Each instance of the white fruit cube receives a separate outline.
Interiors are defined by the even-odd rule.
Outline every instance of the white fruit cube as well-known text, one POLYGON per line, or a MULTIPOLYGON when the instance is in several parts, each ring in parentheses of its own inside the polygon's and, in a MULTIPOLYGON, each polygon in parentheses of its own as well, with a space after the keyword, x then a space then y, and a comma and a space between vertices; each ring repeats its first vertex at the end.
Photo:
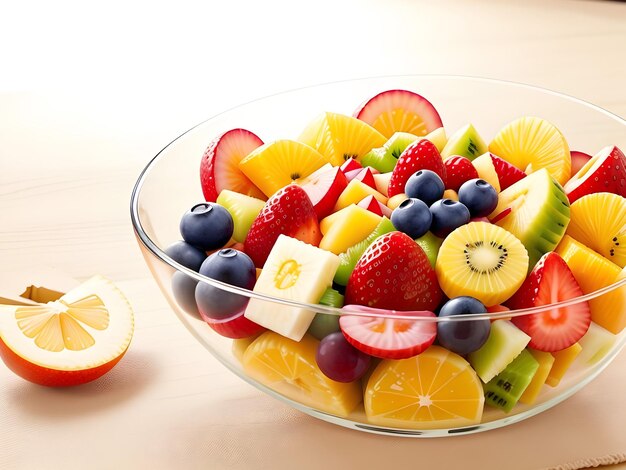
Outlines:
MULTIPOLYGON (((327 288, 332 285, 332 281, 339 264, 339 257, 334 254, 285 235, 280 235, 271 251, 253 290, 258 293, 300 302, 317 303, 327 288)), ((251 298, 245 312, 245 317, 266 328, 296 341, 300 341, 309 327, 315 315, 315 311, 251 298)))

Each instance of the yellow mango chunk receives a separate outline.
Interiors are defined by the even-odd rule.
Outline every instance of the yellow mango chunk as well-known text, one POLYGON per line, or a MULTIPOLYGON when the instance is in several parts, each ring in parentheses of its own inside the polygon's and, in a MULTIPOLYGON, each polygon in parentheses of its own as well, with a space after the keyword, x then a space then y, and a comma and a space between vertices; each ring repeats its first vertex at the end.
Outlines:
POLYGON ((376 227, 382 218, 379 216, 361 207, 352 204, 340 211, 322 220, 320 225, 323 235, 319 247, 338 255, 348 250, 353 245, 365 239, 376 227))
POLYGON ((529 385, 519 399, 520 402, 528 404, 534 404, 542 388, 546 381, 555 361, 555 358, 552 354, 532 349, 527 349, 539 364, 538 368, 529 385))
POLYGON ((372 195, 385 206, 387 203, 387 197, 386 197, 374 189, 362 182, 357 180, 352 180, 340 195, 334 208, 334 212, 338 211, 352 204, 356 204, 366 197, 372 195))
POLYGON ((578 343, 574 343, 573 345, 563 350, 557 352, 551 353, 555 360, 546 380, 546 384, 552 387, 558 386, 563 377, 582 350, 582 348, 578 343))

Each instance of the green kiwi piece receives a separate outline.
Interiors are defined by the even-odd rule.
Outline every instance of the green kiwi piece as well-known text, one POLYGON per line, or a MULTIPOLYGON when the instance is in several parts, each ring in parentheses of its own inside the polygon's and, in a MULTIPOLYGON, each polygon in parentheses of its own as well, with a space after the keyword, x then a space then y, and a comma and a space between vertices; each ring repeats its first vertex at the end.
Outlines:
POLYGON ((449 157, 455 155, 460 155, 472 160, 488 151, 488 147, 478 133, 472 124, 467 124, 450 137, 447 143, 441 152, 441 155, 444 160, 449 157))
POLYGON ((539 367, 538 361, 534 358, 530 352, 524 349, 506 368, 484 386, 486 404, 502 409, 508 413, 515 405, 532 380, 539 367))
MULTIPOLYGON (((311 335, 320 340, 329 334, 340 331, 339 320, 339 316, 322 313, 317 313, 310 325, 308 331, 311 335)), ((323 305, 340 308, 344 305, 344 296, 336 290, 331 288, 327 288, 318 303, 323 305)))
POLYGON ((224 207, 231 214, 234 224, 233 239, 239 242, 243 243, 252 224, 266 203, 259 199, 232 191, 228 190, 222 190, 215 202, 224 207))
POLYGON ((421 237, 414 241, 420 246, 427 256, 430 263, 433 268, 435 268, 437 256, 443 240, 435 235, 429 231, 421 237))
POLYGON ((382 147, 374 149, 360 159, 363 166, 370 166, 376 169, 382 173, 390 172, 394 169, 398 159, 404 150, 412 143, 421 138, 405 132, 395 132, 382 147))
POLYGON ((509 321, 504 319, 494 321, 491 325, 490 333, 486 342, 477 350, 468 355, 468 360, 482 381, 486 383, 493 379, 496 375, 503 371, 525 348, 529 342, 531 338, 509 321))
POLYGON ((346 252, 339 255, 340 259, 340 264, 337 270, 334 278, 334 282, 342 286, 346 286, 350 276, 359 259, 368 247, 373 243, 375 239, 382 235, 396 230, 391 221, 384 216, 377 226, 365 239, 349 248, 346 252))
POLYGON ((529 272, 544 254, 555 249, 565 233, 570 220, 570 208, 568 199, 561 185, 543 168, 531 174, 507 188, 499 194, 497 207, 491 215, 494 216, 510 209, 509 213, 495 222, 499 226, 505 229, 517 237, 527 249, 529 257, 529 272))

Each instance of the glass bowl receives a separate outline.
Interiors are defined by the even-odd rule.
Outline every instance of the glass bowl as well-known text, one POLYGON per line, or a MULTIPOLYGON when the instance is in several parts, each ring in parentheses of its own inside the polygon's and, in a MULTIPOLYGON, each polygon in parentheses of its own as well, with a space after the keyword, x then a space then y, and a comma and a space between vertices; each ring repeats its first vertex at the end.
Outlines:
MULTIPOLYGON (((591 362, 575 361, 557 387, 544 386, 533 405, 518 404, 508 413, 485 404, 480 422, 426 425, 415 422, 404 422, 391 426, 368 420, 362 404, 348 411, 321 402, 333 402, 340 391, 326 390, 324 398, 305 381, 279 376, 261 381, 245 372, 241 362, 243 352, 252 340, 227 338, 231 324, 215 322, 210 325, 199 316, 193 298, 193 292, 198 282, 210 285, 217 295, 228 292, 244 304, 253 298, 257 302, 306 308, 328 319, 344 314, 346 310, 300 303, 266 296, 209 279, 175 262, 163 251, 172 243, 181 239, 178 227, 182 214, 198 202, 204 201, 199 180, 199 164, 205 148, 214 137, 232 128, 246 128, 258 135, 266 142, 284 138, 295 139, 308 122, 323 111, 331 111, 350 115, 366 99, 386 89, 405 89, 415 91, 428 99, 438 109, 448 134, 471 121, 487 143, 503 125, 523 115, 539 116, 555 124, 565 136, 571 148, 593 154, 607 145, 626 146, 626 121, 592 104, 555 92, 526 85, 489 79, 452 76, 395 76, 345 81, 290 91, 261 99, 228 110, 194 127, 170 143, 150 161, 139 177, 132 194, 131 207, 132 222, 140 249, 154 277, 173 310, 186 327, 221 363, 248 383, 310 415, 345 427, 381 434, 426 437, 466 434, 505 426, 537 414, 563 401, 591 381, 608 365, 624 346, 626 337, 623 332, 615 336, 613 344, 591 362)), ((619 310, 626 309, 626 278, 601 290, 567 302, 562 305, 610 297, 621 300, 612 304, 619 310)), ((538 314, 548 309, 543 306, 525 310, 430 319, 416 316, 414 321, 472 321, 538 314)), ((352 314, 393 316, 394 312, 375 310, 365 312, 360 310, 352 314)))

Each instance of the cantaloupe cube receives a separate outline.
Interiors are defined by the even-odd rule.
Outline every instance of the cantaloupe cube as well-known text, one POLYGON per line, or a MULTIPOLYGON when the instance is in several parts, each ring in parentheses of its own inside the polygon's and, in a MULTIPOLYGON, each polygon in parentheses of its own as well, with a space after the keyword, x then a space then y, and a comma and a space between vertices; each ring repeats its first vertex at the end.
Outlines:
POLYGON ((578 343, 574 343, 573 345, 563 350, 557 352, 551 353, 555 359, 554 363, 546 380, 546 384, 552 387, 557 387, 565 374, 582 350, 582 348, 578 343))
POLYGON ((528 386, 521 396, 519 401, 528 404, 534 404, 542 388, 546 381, 555 361, 555 358, 552 354, 532 349, 528 349, 531 354, 539 364, 539 367, 528 386))
POLYGON ((361 181, 357 180, 352 180, 344 190, 339 197, 334 208, 335 212, 340 210, 352 204, 356 204, 367 196, 372 195, 383 204, 387 204, 387 197, 386 197, 361 181))
MULTIPOLYGON (((618 266, 594 251, 569 236, 565 235, 555 251, 565 260, 582 290, 586 294, 611 285, 619 279, 623 279, 626 275, 626 270, 622 271, 618 266)), ((626 286, 602 295, 589 301, 593 321, 612 333, 617 334, 626 327, 626 286)))
POLYGON ((319 245, 320 248, 327 250, 333 253, 338 254, 345 252, 350 247, 366 238, 376 227, 382 218, 379 216, 361 207, 352 204, 340 211, 322 220, 321 227, 323 237, 319 245))

